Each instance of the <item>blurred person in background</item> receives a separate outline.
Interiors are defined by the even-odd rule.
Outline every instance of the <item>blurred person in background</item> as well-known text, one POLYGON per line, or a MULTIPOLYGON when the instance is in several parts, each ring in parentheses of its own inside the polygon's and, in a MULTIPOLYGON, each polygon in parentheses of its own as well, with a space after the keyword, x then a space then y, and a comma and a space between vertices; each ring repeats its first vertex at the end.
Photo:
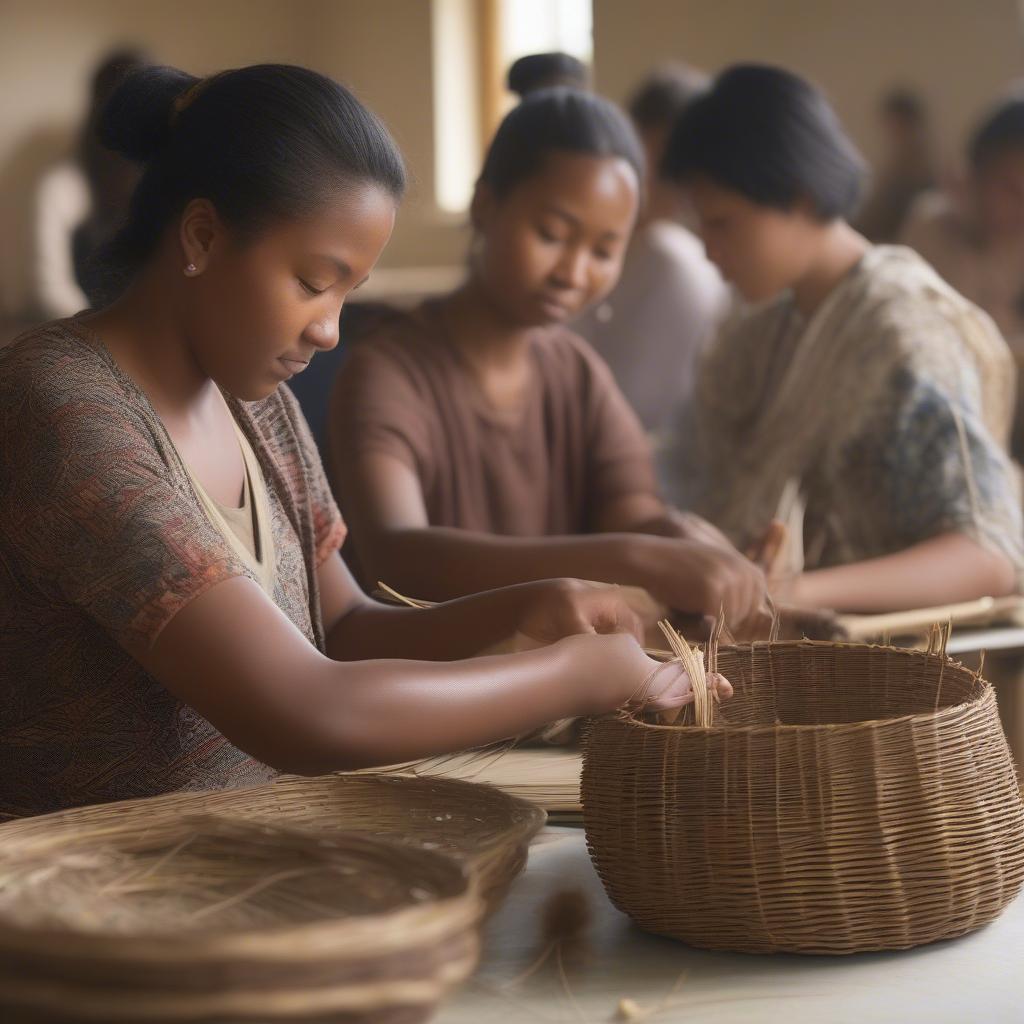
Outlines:
POLYGON ((858 219, 858 227, 867 238, 876 243, 893 242, 899 239, 902 227, 914 202, 922 193, 934 188, 938 177, 930 121, 924 100, 913 90, 903 88, 890 91, 883 97, 879 111, 883 142, 882 154, 871 192, 858 219))
POLYGON ((1005 449, 1013 410, 1013 360, 992 319, 947 284, 906 246, 873 245, 848 224, 862 189, 865 165, 822 92, 785 68, 740 64, 721 73, 710 90, 685 110, 667 145, 665 171, 690 194, 709 256, 750 305, 724 327, 702 360, 691 431, 676 438, 681 469, 698 500, 692 505, 742 549, 755 550, 785 523, 788 543, 769 573, 769 584, 780 603, 853 612, 892 611, 1017 592, 1024 570, 1024 549, 1017 479, 1005 449))
POLYGON ((700 616, 724 614, 734 634, 753 635, 765 625, 763 575, 712 528, 667 506, 659 493, 648 439, 603 361, 569 325, 614 286, 637 218, 645 173, 642 146, 629 120, 615 104, 591 93, 561 88, 531 94, 505 117, 487 152, 470 209, 474 232, 468 278, 459 289, 382 320, 352 345, 332 394, 329 446, 334 488, 353 533, 347 554, 368 587, 380 579, 417 598, 443 601, 495 587, 566 575, 648 592, 640 602, 648 625, 669 611, 700 616))
MULTIPOLYGON (((931 192, 920 198, 911 213, 902 240, 929 262, 948 283, 992 316, 1009 344, 1018 365, 1018 379, 1024 366, 1024 87, 1001 100, 977 126, 968 146, 968 169, 965 179, 952 190, 931 192)), ((1018 460, 1024 457, 1024 426, 1018 385, 1018 406, 1011 449, 1018 460)))
POLYGON ((104 57, 92 74, 88 114, 78 136, 75 157, 52 167, 38 183, 35 200, 35 297, 41 313, 47 317, 67 316, 101 302, 101 283, 94 256, 115 235, 127 213, 130 197, 141 172, 136 164, 100 145, 96 132, 99 117, 107 101, 127 74, 151 62, 140 49, 118 48, 104 57))
POLYGON ((707 258, 702 241, 683 223, 691 217, 680 191, 662 177, 660 170, 668 134, 688 104, 708 86, 707 75, 682 65, 667 65, 655 71, 639 85, 628 102, 628 111, 646 152, 646 173, 643 210, 628 248, 619 282, 609 295, 575 322, 574 327, 606 361, 645 429, 657 439, 690 400, 697 357, 706 341, 713 335, 729 306, 729 292, 713 264, 707 258))

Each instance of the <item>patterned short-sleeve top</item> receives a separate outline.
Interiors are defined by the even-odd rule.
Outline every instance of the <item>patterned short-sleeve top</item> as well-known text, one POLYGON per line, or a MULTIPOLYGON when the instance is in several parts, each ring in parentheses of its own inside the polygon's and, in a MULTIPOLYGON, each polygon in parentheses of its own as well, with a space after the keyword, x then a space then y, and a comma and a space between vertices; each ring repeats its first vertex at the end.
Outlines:
MULTIPOLYGON (((254 573, 207 515, 168 434, 144 393, 121 371, 99 339, 76 319, 51 323, 22 336, 0 353, 0 820, 84 804, 176 791, 231 787, 265 782, 276 773, 229 743, 213 726, 148 675, 126 650, 152 644, 176 612, 218 582, 254 573)), ((293 396, 285 387, 253 404, 227 398, 231 411, 259 461, 267 489, 276 574, 272 599, 314 646, 325 647, 315 569, 342 544, 346 529, 330 493, 314 443, 293 396)))

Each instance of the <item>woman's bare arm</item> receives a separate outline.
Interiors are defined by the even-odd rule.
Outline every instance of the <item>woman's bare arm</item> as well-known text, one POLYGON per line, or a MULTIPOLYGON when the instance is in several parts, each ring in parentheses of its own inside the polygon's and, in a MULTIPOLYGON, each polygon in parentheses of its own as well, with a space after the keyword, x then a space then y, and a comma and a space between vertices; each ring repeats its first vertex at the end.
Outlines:
POLYGON ((649 534, 609 533, 531 538, 496 536, 472 531, 430 526, 417 476, 400 460, 384 454, 368 454, 362 458, 348 492, 347 513, 362 566, 373 580, 381 579, 412 597, 445 600, 537 579, 569 577, 642 587, 667 606, 681 612, 715 615, 724 607, 729 624, 736 632, 759 617, 764 603, 765 583, 762 571, 733 549, 706 542, 706 538, 686 539, 649 534))
MULTIPOLYGON (((150 649, 131 652, 150 674, 209 721, 234 745, 279 770, 309 774, 399 762, 475 746, 525 732, 555 719, 606 712, 640 695, 656 664, 644 655, 634 638, 625 634, 577 636, 527 653, 450 662, 387 660, 342 663, 323 656, 253 582, 240 576, 218 584, 185 607, 167 625, 150 649)), ((659 672, 656 681, 666 706, 678 706, 690 697, 688 680, 674 667, 659 672)))
POLYGON ((800 606, 829 608, 839 611, 871 613, 911 609, 969 600, 986 596, 1004 596, 1013 592, 1016 583, 1014 570, 1009 558, 984 547, 962 533, 946 533, 890 555, 846 565, 806 572, 789 583, 782 581, 777 589, 781 600, 800 606))

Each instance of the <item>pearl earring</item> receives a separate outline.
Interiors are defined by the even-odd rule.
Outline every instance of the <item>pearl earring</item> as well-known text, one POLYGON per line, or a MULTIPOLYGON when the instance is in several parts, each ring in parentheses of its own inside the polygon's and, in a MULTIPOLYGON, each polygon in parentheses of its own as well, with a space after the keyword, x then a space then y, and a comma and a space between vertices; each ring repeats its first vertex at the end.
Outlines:
POLYGON ((190 262, 185 268, 184 271, 186 275, 191 276, 197 273, 198 269, 196 265, 190 262))

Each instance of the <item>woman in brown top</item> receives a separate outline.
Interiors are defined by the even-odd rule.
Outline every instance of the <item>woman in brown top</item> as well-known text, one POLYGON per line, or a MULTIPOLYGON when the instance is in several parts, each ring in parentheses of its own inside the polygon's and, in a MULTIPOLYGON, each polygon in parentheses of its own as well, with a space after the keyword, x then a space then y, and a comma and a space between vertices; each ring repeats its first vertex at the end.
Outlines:
POLYGON ((758 618, 765 592, 762 574, 709 526, 670 511, 657 494, 650 449, 639 423, 599 356, 564 325, 614 286, 636 218, 643 170, 639 143, 625 116, 606 100, 578 91, 555 89, 529 96, 504 120, 489 149, 471 207, 475 235, 469 278, 460 289, 409 314, 392 316, 355 345, 339 375, 331 405, 331 461, 364 582, 385 580, 415 596, 442 600, 498 586, 562 574, 647 588, 661 603, 680 611, 717 615, 724 605, 728 624, 738 630, 758 618))
POLYGON ((94 801, 262 781, 278 770, 308 773, 415 758, 498 739, 562 717, 606 711, 636 698, 675 707, 689 698, 689 680, 674 667, 658 672, 636 643, 634 618, 614 591, 563 580, 510 588, 422 612, 381 607, 358 591, 337 552, 345 533, 302 416, 281 383, 336 341, 341 303, 368 274, 390 234, 404 181, 401 159, 385 129, 342 86, 305 69, 258 65, 200 81, 173 69, 147 69, 126 80, 108 107, 100 130, 106 145, 144 164, 130 216, 111 256, 122 270, 117 299, 103 310, 38 328, 0 352, 0 678, 0 819, 94 801), (468 657, 518 632, 536 651, 443 664, 435 660, 468 657))

